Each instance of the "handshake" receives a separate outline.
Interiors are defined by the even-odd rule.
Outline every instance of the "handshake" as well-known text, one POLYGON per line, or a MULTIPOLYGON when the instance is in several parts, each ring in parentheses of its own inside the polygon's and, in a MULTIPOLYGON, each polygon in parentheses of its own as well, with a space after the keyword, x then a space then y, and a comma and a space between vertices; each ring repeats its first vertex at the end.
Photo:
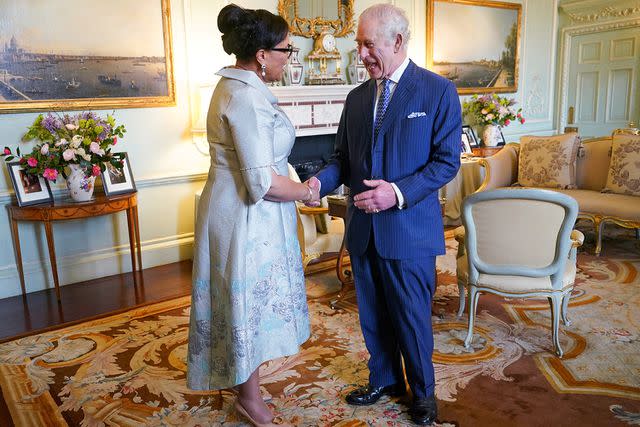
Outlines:
POLYGON ((303 201, 306 206, 311 207, 316 207, 320 206, 320 198, 319 193, 321 185, 320 181, 315 177, 311 177, 304 183, 309 190, 309 198, 303 201))

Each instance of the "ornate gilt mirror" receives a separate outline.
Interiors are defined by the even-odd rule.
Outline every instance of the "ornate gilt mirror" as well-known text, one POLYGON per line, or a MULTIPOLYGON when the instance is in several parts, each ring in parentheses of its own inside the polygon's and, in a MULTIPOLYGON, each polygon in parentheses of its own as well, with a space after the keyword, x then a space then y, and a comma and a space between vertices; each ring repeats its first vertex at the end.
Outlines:
POLYGON ((317 37, 320 33, 330 29, 334 37, 342 37, 352 32, 354 24, 353 19, 353 6, 354 0, 278 0, 278 13, 288 22, 291 34, 311 38, 317 37))

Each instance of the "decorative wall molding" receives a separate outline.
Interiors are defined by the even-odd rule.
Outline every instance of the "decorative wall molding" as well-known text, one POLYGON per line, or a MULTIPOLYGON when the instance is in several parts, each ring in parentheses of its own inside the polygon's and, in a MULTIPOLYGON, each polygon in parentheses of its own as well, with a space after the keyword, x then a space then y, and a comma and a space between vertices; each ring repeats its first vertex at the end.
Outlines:
POLYGON ((557 128, 562 130, 566 126, 567 120, 569 67, 572 48, 573 38, 580 35, 631 28, 637 28, 640 24, 640 18, 620 20, 609 22, 605 22, 593 24, 584 24, 565 28, 561 30, 560 62, 559 66, 560 76, 558 84, 558 102, 557 113, 558 119, 557 128))
POLYGON ((635 15, 640 15, 640 7, 617 8, 613 6, 607 6, 593 13, 567 13, 572 23, 592 23, 606 19, 613 19, 631 17, 635 15))
POLYGON ((541 77, 538 73, 532 77, 532 88, 528 92, 525 99, 524 103, 526 114, 534 118, 544 118, 545 109, 544 106, 545 101, 544 97, 542 93, 541 82, 541 77))
MULTIPOLYGON (((138 190, 145 188, 160 186, 182 184, 203 181, 207 179, 207 173, 196 173, 194 174, 188 174, 172 176, 151 178, 136 180, 136 186, 138 190)), ((14 190, 5 190, 0 192, 0 204, 6 204, 12 202, 14 199, 14 190)), ((61 186, 57 188, 51 188, 55 199, 64 198, 67 194, 67 190, 61 186)))

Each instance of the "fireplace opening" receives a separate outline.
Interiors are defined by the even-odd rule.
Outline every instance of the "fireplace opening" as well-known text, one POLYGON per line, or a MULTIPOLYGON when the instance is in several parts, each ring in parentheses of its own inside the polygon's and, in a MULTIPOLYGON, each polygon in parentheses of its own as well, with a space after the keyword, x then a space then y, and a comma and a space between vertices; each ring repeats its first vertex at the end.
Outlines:
POLYGON ((335 134, 318 135, 297 137, 291 153, 289 157, 289 161, 296 171, 303 182, 316 173, 327 164, 334 150, 335 134))

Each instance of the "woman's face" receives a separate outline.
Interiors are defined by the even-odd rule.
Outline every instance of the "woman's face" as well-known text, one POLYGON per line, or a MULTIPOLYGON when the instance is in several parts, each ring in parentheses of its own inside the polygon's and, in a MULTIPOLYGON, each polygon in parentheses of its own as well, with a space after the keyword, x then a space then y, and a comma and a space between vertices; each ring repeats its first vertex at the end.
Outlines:
MULTIPOLYGON (((273 50, 265 50, 265 63, 266 67, 265 71, 266 75, 262 78, 266 82, 272 82, 281 80, 284 72, 284 67, 286 66, 289 56, 289 52, 273 50)), ((286 49, 290 44, 290 38, 288 34, 284 40, 277 44, 274 48, 286 49)))

